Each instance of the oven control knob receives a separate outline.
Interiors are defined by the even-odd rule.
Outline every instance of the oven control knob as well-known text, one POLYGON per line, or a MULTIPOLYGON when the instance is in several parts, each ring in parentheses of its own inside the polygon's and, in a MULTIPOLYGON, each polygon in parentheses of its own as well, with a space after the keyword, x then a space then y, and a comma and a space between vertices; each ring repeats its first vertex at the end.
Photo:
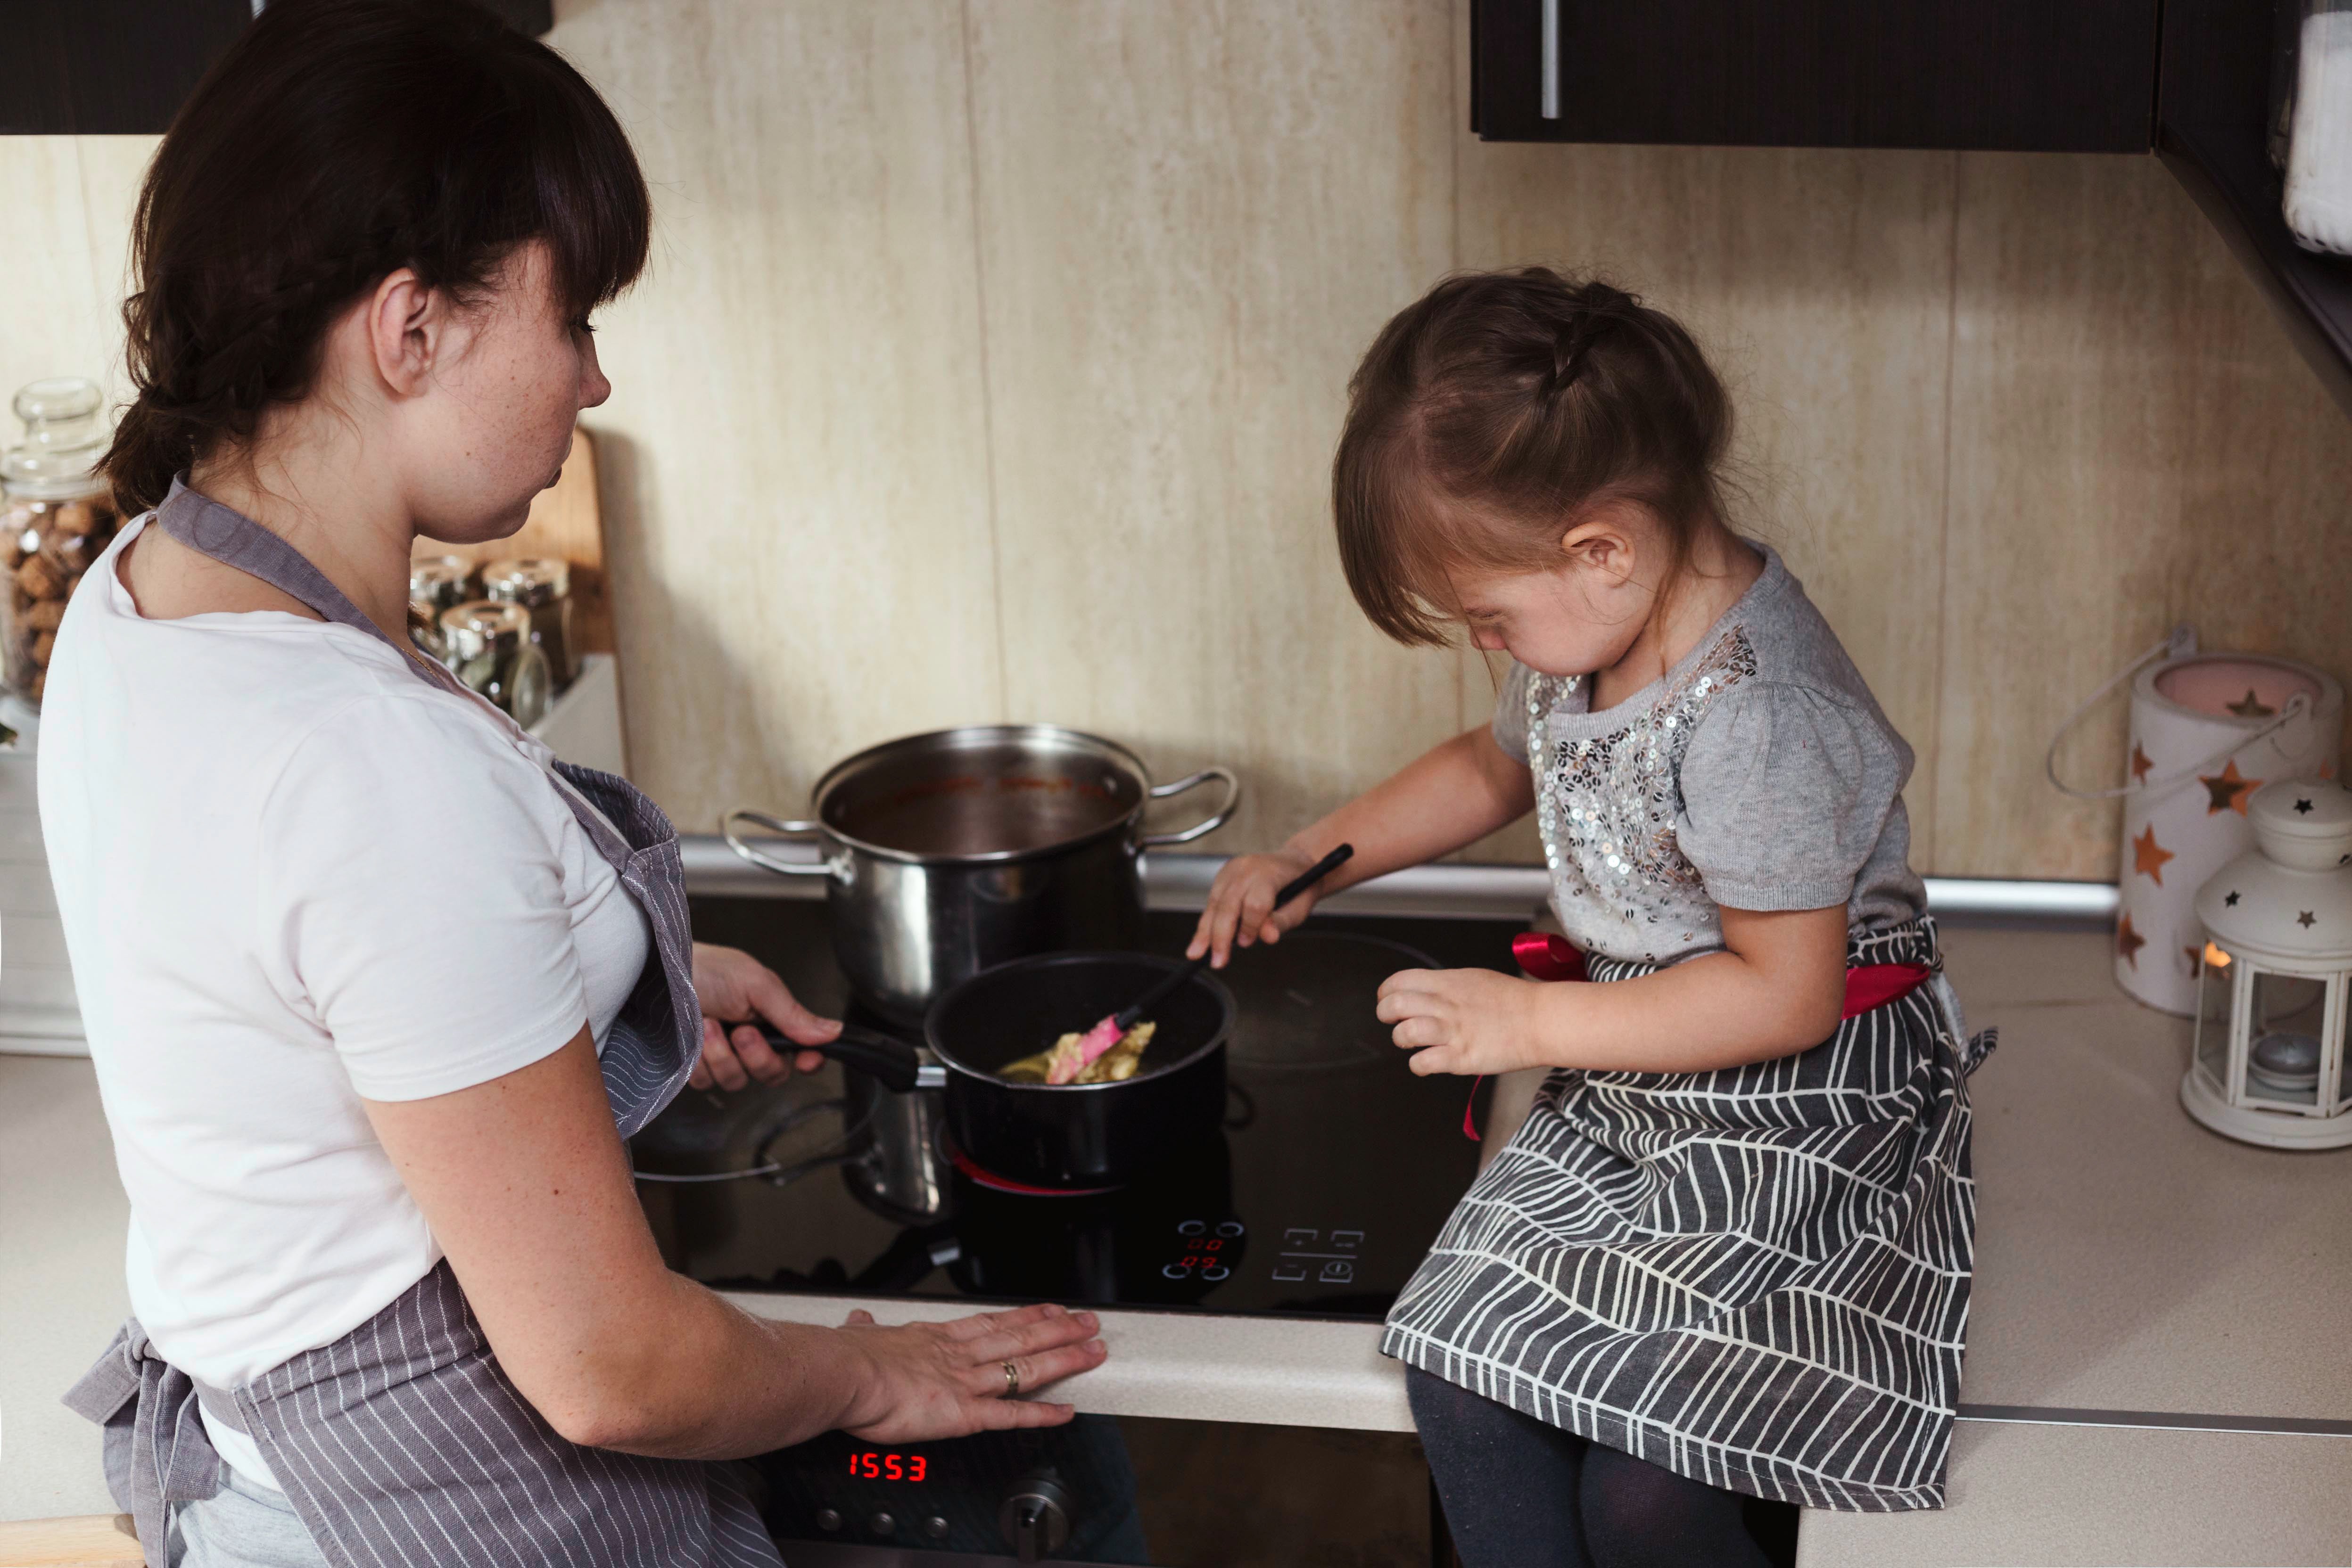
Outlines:
POLYGON ((1060 1551, 1069 1541, 1072 1510, 1067 1491, 1051 1475, 1033 1475, 1017 1483, 1000 1506, 999 1526, 1019 1562, 1028 1563, 1044 1561, 1060 1551))
POLYGON ((925 1532, 934 1540, 944 1540, 949 1534, 951 1527, 949 1521, 943 1516, 934 1515, 925 1521, 924 1527, 925 1532))
POLYGON ((840 1530, 843 1524, 843 1518, 837 1511, 827 1508, 819 1510, 814 1519, 820 1528, 829 1532, 840 1530))
POLYGON ((894 1533, 897 1525, 893 1516, 886 1511, 874 1513, 868 1521, 868 1529, 877 1536, 887 1537, 894 1533))

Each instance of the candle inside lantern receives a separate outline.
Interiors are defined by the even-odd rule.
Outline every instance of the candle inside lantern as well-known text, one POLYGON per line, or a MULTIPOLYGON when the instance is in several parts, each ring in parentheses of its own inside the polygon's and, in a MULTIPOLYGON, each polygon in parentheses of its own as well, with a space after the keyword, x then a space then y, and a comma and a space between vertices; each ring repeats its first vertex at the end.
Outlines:
POLYGON ((2221 718, 2263 719, 2277 716, 2292 697, 2300 694, 2315 706, 2322 693, 2319 684, 2292 665, 2255 658, 2213 657, 2188 660, 2160 674, 2155 684, 2158 693, 2167 699, 2197 712, 2221 718))

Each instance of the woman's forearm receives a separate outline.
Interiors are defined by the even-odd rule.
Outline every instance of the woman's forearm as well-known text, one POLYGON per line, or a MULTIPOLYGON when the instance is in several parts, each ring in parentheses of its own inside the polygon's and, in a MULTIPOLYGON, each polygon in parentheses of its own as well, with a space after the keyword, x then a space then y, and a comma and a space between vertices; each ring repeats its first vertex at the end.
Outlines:
POLYGON ((647 1301, 643 1317, 624 1312, 561 1385, 576 1408, 542 1411, 571 1441, 655 1457, 698 1459, 740 1458, 800 1443, 846 1422, 872 1373, 848 1335, 838 1330, 755 1318, 683 1276, 665 1272, 658 1281, 662 1300, 647 1301))
POLYGON ((1442 743, 1385 781, 1293 836, 1288 847, 1315 859, 1344 841, 1356 847, 1353 858, 1321 886, 1322 894, 1452 852, 1517 820, 1534 806, 1532 781, 1527 766, 1510 760, 1481 727, 1442 743))
POLYGON ((1017 1363, 1023 1386, 1035 1389, 1101 1361, 1094 1318, 1043 1307, 912 1328, 824 1328, 757 1320, 666 1267, 635 1197, 625 1148, 615 1133, 590 1033, 584 1027, 568 1044, 537 1061, 479 1085, 419 1101, 367 1103, 371 1122, 445 1252, 489 1343, 518 1389, 561 1435, 577 1443, 669 1458, 739 1458, 789 1445, 835 1427, 934 1437, 972 1430, 984 1420, 1032 1426, 1060 1417, 1045 1405, 1000 1417, 981 1403, 1006 1391, 994 1368, 1017 1363))

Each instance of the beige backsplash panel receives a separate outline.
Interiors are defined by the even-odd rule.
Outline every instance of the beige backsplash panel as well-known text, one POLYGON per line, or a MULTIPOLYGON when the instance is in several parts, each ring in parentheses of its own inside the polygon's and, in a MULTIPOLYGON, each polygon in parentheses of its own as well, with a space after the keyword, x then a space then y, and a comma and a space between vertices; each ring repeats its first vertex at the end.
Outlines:
MULTIPOLYGON (((2352 617, 2343 546, 2352 508, 2352 425, 2318 386, 2223 245, 2168 176, 2151 161, 1982 155, 1962 160, 1944 633, 1943 720, 1936 760, 1939 827, 1952 867, 1983 873, 2113 878, 2116 865, 2116 809, 2065 801, 2042 781, 2042 751, 2056 725, 2098 682, 2184 617, 2198 624, 2206 646, 2289 653, 2343 676, 2352 672, 2352 617)), ((2118 697, 2067 751, 2067 775, 2083 783, 2119 781, 2126 710, 2118 697)))
MULTIPOLYGON (((1269 842, 1492 708, 1491 675, 1474 655, 1396 650, 1362 625, 1337 573, 1325 492, 1349 369, 1380 322, 1450 268, 1537 261, 1603 270, 1688 318, 1734 386, 1753 525, 1784 550, 1920 756, 1910 794, 1919 864, 1948 874, 2113 875, 2114 812, 2066 803, 2039 779, 2046 736, 2079 694, 2184 615, 2214 644, 2284 652, 2352 675, 2342 553, 2352 434, 2218 241, 2151 158, 1484 145, 1466 134, 1454 0, 1231 0, 1181 7, 1010 0, 560 0, 554 35, 629 125, 655 189, 658 235, 647 279, 599 322, 614 397, 593 413, 635 767, 688 831, 740 802, 794 808, 826 763, 887 736, 967 720, 1055 718, 1134 743, 1162 776, 1223 760, 1249 777, 1252 810, 1208 848, 1269 842)), ((0 238, 0 395, 40 374, 100 374, 117 387, 123 239, 150 138, 0 138, 0 196, 19 217, 0 238)), ((2121 705, 2072 754, 2084 779, 2114 769, 2121 705)), ((1525 824, 1475 852, 1532 858, 1525 824)))
POLYGON ((1280 838, 1355 787, 1397 768, 1460 722, 1454 654, 1407 652, 1382 640, 1356 612, 1341 578, 1328 519, 1328 465, 1354 360, 1382 321, 1451 265, 1448 11, 1429 0, 1390 0, 1343 6, 1051 6, 1005 0, 969 11, 1008 716, 1069 723, 1139 744, 1160 777, 1224 761, 1249 781, 1244 814, 1219 840, 1241 847, 1280 838))

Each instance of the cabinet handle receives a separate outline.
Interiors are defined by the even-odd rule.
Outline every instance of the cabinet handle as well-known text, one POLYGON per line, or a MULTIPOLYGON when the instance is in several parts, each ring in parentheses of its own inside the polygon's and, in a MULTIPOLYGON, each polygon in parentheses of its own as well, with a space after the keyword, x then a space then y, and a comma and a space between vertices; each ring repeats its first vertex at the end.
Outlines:
POLYGON ((1557 120, 1560 116, 1560 56, 1559 46, 1560 0, 1541 0, 1540 16, 1541 58, 1540 116, 1546 120, 1557 120))

